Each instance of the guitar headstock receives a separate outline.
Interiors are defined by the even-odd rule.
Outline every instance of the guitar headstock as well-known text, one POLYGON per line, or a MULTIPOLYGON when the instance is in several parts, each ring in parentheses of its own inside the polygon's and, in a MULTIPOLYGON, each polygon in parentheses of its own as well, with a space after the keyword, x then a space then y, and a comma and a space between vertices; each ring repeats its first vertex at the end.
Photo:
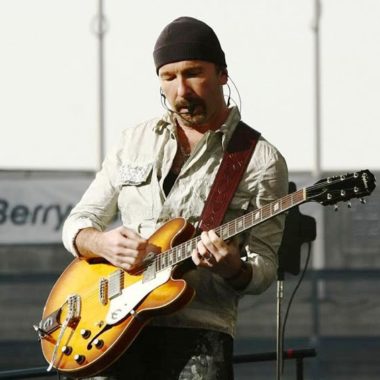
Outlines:
POLYGON ((313 186, 306 188, 306 195, 308 200, 312 201, 316 201, 324 205, 334 205, 341 201, 347 201, 354 198, 362 198, 371 194, 376 186, 376 181, 374 176, 368 169, 339 176, 328 177, 317 182, 313 186))

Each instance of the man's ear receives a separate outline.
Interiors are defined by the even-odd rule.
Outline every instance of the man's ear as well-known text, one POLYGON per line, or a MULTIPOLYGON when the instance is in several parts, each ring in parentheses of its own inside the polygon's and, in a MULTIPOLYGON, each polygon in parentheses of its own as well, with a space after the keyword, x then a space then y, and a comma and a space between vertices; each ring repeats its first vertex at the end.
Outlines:
POLYGON ((221 68, 220 71, 219 75, 220 77, 220 84, 223 85, 227 84, 228 78, 228 72, 227 68, 221 68))

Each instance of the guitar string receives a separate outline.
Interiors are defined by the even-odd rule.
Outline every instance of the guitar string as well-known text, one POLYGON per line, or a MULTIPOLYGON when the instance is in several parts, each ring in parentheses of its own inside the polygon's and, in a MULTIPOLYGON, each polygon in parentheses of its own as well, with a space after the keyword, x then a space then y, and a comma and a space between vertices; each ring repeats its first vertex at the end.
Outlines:
MULTIPOLYGON (((261 214, 259 222, 264 222, 267 218, 286 211, 290 208, 307 201, 305 199, 285 207, 285 209, 281 208, 278 212, 271 213, 271 210, 276 203, 279 202, 284 204, 290 199, 301 194, 317 190, 323 189, 326 185, 330 186, 341 183, 344 180, 352 180, 351 176, 342 178, 342 177, 335 176, 329 178, 329 182, 325 181, 316 183, 310 187, 306 187, 285 196, 264 206, 258 210, 255 210, 214 229, 218 232, 227 228, 229 233, 227 238, 232 237, 231 230, 233 228, 232 224, 242 220, 243 225, 257 213, 261 214)), ((180 249, 187 244, 192 246, 201 238, 198 236, 190 240, 166 251, 156 257, 152 261, 156 264, 164 255, 168 256, 173 255, 174 251, 180 249)), ((309 197, 311 200, 319 195, 318 194, 309 197)), ((232 230, 233 235, 242 231, 238 231, 232 230)), ((255 225, 243 228, 243 229, 254 227, 255 225)), ((174 261, 169 258, 165 261, 174 261)), ((175 264, 182 261, 182 259, 173 264, 175 264)), ((187 259, 190 255, 186 257, 187 259)))
MULTIPOLYGON (((186 246, 195 247, 195 244, 200 240, 200 236, 197 236, 177 246, 169 249, 154 258, 148 266, 142 266, 142 270, 153 264, 157 264, 158 260, 170 262, 173 263, 168 265, 165 262, 164 269, 166 269, 190 257, 190 255, 187 251, 186 246), (173 254, 181 249, 182 253, 174 257, 173 254), (170 256, 167 259, 162 256, 170 256), (182 258, 183 254, 185 254, 185 258, 182 258), (175 260, 180 257, 179 261, 175 260)), ((271 215, 271 210, 277 201, 274 201, 257 210, 252 211, 249 213, 237 218, 218 227, 214 230, 218 231, 227 230, 230 238, 234 234, 239 233, 233 225, 241 221, 244 226, 247 222, 254 223, 250 221, 257 213, 261 214, 259 222, 265 221, 267 216, 271 217, 279 213, 281 213, 294 206, 299 203, 292 204, 283 209, 281 207, 280 212, 276 212, 271 215)), ((321 189, 327 185, 331 186, 343 181, 340 177, 331 177, 331 182, 327 182, 317 183, 309 187, 304 188, 283 197, 279 199, 280 203, 284 204, 296 195, 304 192, 304 190, 309 191, 321 189)), ((98 303, 103 304, 100 300, 100 278, 99 283, 95 286, 90 287, 81 297, 86 299, 86 305, 89 304, 98 303), (97 298, 96 300, 92 298, 97 298)), ((109 278, 119 271, 117 270, 109 274, 109 278)), ((64 309, 66 304, 65 302, 61 308, 64 309)), ((317 195, 309 197, 312 199, 316 197, 317 195)), ((243 229, 250 228, 251 227, 244 227, 243 229)), ((163 270, 161 267, 158 272, 163 270)), ((125 287, 123 283, 121 287, 125 287)), ((250 226, 254 227, 255 225, 250 226)))
MULTIPOLYGON (((223 238, 228 238, 248 228, 254 227, 250 224, 254 223, 253 217, 256 215, 261 213, 259 222, 264 221, 267 217, 272 216, 280 212, 275 212, 271 215, 271 210, 276 203, 280 201, 285 205, 295 197, 303 193, 303 188, 293 193, 287 195, 277 201, 268 204, 257 210, 254 210, 216 228, 215 231, 223 234, 223 231, 227 231, 227 236, 223 236, 223 238), (240 222, 242 222, 244 228, 237 228, 234 224, 236 225, 240 222), (245 227, 248 222, 249 227, 245 227)), ((190 246, 194 249, 196 244, 200 239, 199 235, 183 243, 164 252, 154 258, 153 262, 156 263, 160 260, 162 261, 173 262, 173 260, 169 258, 164 258, 164 256, 172 256, 177 251, 181 250, 186 254, 187 251, 186 246, 190 246)), ((175 256, 182 259, 173 263, 176 264, 190 257, 190 253, 187 257, 183 258, 181 253, 175 256)), ((285 209, 282 208, 278 210, 282 212, 292 206, 292 204, 288 204, 285 209)), ((158 264, 158 268, 162 265, 158 264)), ((162 270, 161 267, 158 271, 162 270)), ((164 264, 164 269, 166 269, 164 264)))

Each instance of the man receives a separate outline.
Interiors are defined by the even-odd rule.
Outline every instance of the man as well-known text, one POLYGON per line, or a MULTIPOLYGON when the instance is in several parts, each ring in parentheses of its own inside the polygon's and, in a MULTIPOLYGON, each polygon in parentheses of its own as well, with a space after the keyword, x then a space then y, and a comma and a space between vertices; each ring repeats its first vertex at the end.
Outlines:
MULTIPOLYGON (((129 272, 139 267, 149 251, 147 239, 158 227, 169 220, 181 216, 197 227, 202 210, 228 143, 240 119, 239 109, 226 105, 222 87, 227 84, 228 75, 224 52, 213 30, 203 22, 189 17, 181 17, 168 24, 158 38, 154 50, 154 60, 160 84, 163 103, 168 111, 165 116, 125 130, 120 144, 106 158, 102 168, 77 206, 73 209, 64 226, 63 238, 65 245, 73 254, 86 258, 98 256, 129 272), (123 226, 107 231, 106 227, 119 210, 123 226)), ((123 356, 104 373, 105 378, 140 379, 233 379, 232 354, 238 299, 245 293, 257 294, 265 290, 275 278, 277 262, 276 253, 282 237, 283 217, 278 216, 233 239, 224 242, 213 230, 204 232, 191 258, 195 265, 182 276, 196 291, 196 296, 187 306, 171 315, 157 317, 144 329, 123 356)), ((286 195, 288 186, 286 164, 279 152, 261 136, 223 221, 228 221, 286 195)))

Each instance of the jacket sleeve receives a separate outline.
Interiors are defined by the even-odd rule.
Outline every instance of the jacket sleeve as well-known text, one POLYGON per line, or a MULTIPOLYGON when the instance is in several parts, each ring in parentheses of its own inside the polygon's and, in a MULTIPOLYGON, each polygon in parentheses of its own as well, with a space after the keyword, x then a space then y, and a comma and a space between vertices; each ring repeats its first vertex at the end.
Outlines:
POLYGON ((92 227, 100 231, 104 230, 117 214, 117 203, 119 191, 118 181, 119 167, 118 148, 114 148, 107 156, 102 165, 102 167, 84 194, 79 202, 72 210, 65 222, 63 227, 63 231, 62 235, 63 243, 67 250, 77 257, 78 255, 74 242, 77 235, 81 229, 92 227))
MULTIPOLYGON (((247 263, 252 266, 252 279, 248 286, 242 292, 242 294, 259 294, 269 287, 276 277, 277 271, 278 259, 277 252, 281 243, 285 219, 285 214, 280 214, 252 228, 246 236, 244 244, 244 255, 246 255, 247 263)), ((251 201, 250 209, 258 209, 284 196, 288 193, 288 172, 286 162, 279 152, 275 151, 270 154, 261 170, 261 174, 257 184, 257 190, 251 201)))

